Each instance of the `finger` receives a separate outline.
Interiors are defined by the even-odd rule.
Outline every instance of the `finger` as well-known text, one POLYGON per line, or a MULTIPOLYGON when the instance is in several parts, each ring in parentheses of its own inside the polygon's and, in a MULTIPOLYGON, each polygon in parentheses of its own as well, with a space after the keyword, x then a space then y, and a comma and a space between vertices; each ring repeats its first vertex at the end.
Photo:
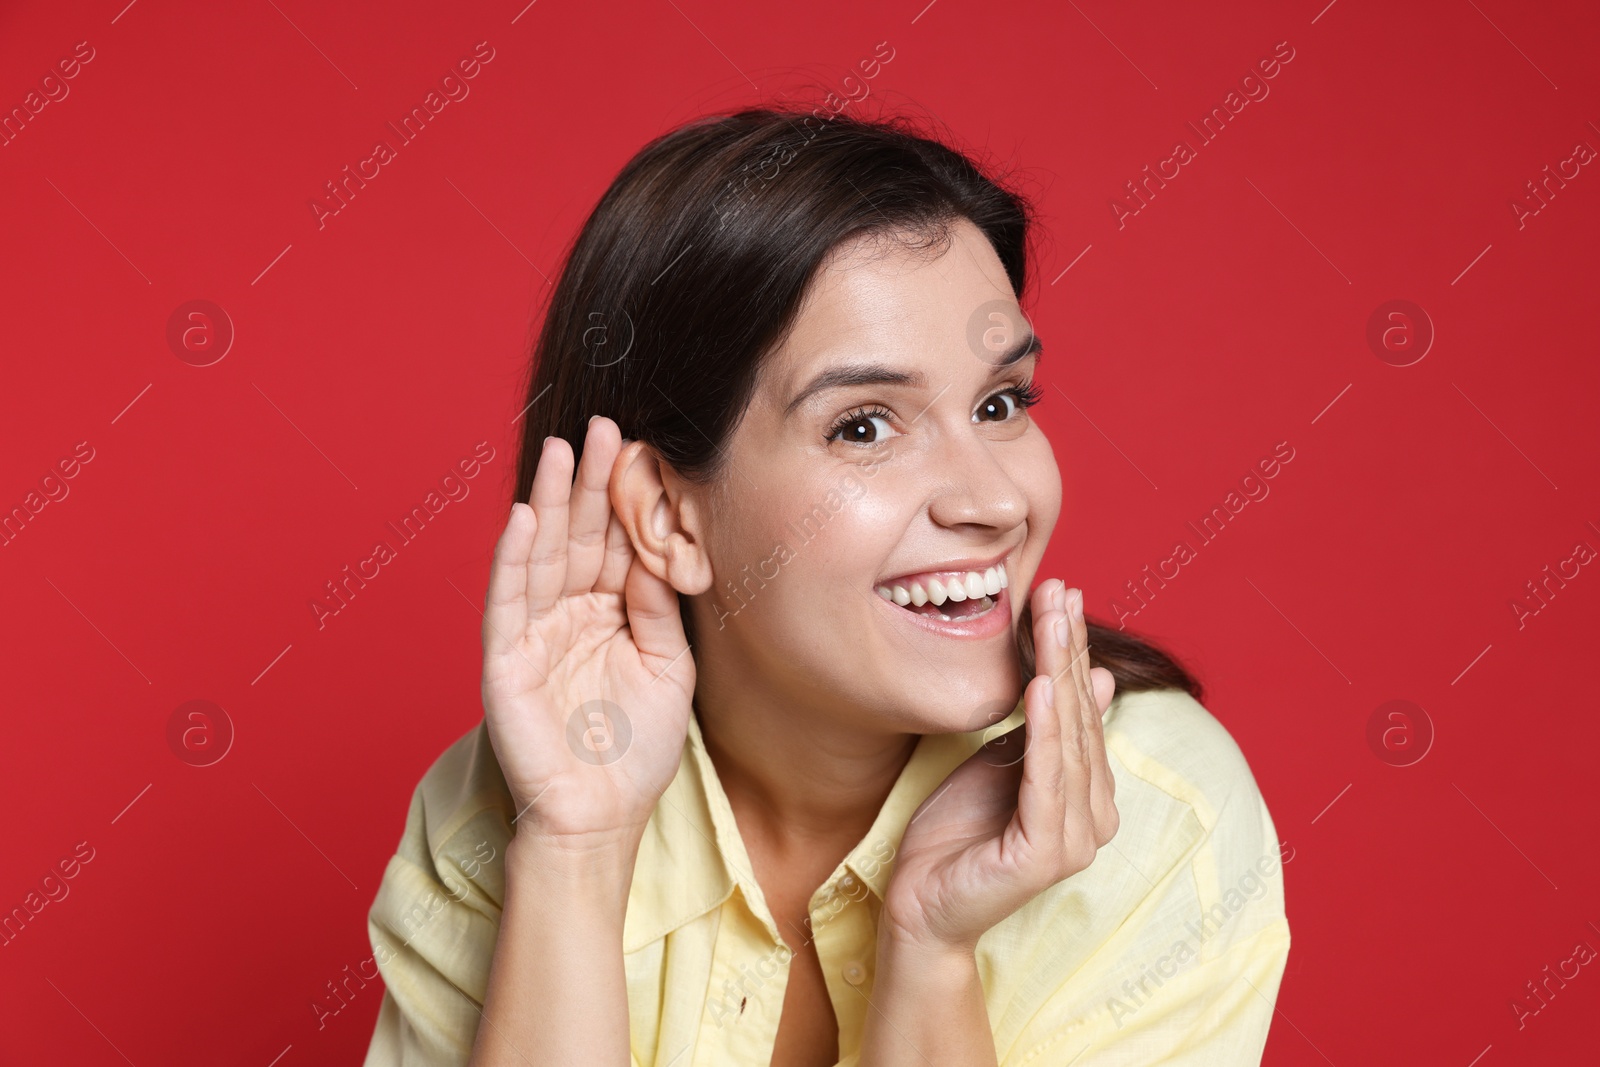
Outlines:
POLYGON ((1062 670, 1069 664, 1052 624, 1061 615, 1065 585, 1058 579, 1050 579, 1039 586, 1034 592, 1031 603, 1034 631, 1035 673, 1052 679, 1055 684, 1060 684, 1062 670))
POLYGON ((598 578, 604 563, 611 510, 608 491, 611 468, 620 446, 620 435, 611 419, 596 416, 589 421, 582 455, 569 497, 570 514, 567 571, 562 593, 568 595, 590 592, 598 578))
POLYGON ((1116 682, 1114 674, 1106 667, 1091 667, 1091 681, 1096 703, 1100 710, 1100 715, 1096 717, 1096 729, 1103 739, 1103 721, 1106 711, 1116 695, 1116 682))
POLYGON ((624 593, 624 600, 633 641, 643 660, 657 677, 671 669, 677 678, 688 677, 679 673, 690 658, 686 653, 687 645, 680 613, 678 595, 670 585, 650 572, 642 560, 636 558, 630 568, 624 593))
POLYGON ((1068 768, 1063 733, 1066 724, 1058 709, 1062 672, 1066 664, 1065 651, 1056 636, 1053 623, 1060 618, 1059 600, 1065 589, 1060 581, 1052 578, 1034 590, 1031 602, 1033 619, 1036 674, 1024 694, 1027 739, 1023 759, 1023 781, 1020 788, 1016 823, 1022 836, 1035 851, 1051 855, 1058 851, 1066 818, 1068 768))
POLYGON ((1092 718, 1091 752, 1095 760, 1092 801, 1099 839, 1102 844, 1114 837, 1120 825, 1120 819, 1115 804, 1115 778, 1109 763, 1109 756, 1104 737, 1102 717, 1115 695, 1115 678, 1111 671, 1102 667, 1093 667, 1091 671, 1091 688, 1095 707, 1100 710, 1092 718))
POLYGON ((1057 831, 1065 836, 1068 847, 1080 846, 1093 836, 1094 821, 1091 800, 1092 770, 1083 716, 1080 670, 1087 653, 1072 608, 1082 592, 1056 581, 1052 593, 1045 642, 1049 649, 1057 711, 1061 720, 1061 756, 1063 764, 1062 790, 1064 807, 1068 814, 1057 831))
POLYGON ((527 556, 534 537, 536 517, 527 505, 517 502, 495 547, 485 605, 483 639, 486 658, 493 658, 509 652, 517 636, 523 633, 527 622, 526 581, 527 556))
POLYGON ((1039 655, 1040 673, 1048 673, 1056 692, 1056 702, 1062 716, 1061 737, 1064 764, 1070 772, 1075 767, 1081 774, 1087 770, 1083 748, 1082 721, 1078 708, 1078 682, 1075 637, 1068 609, 1070 598, 1077 590, 1070 590, 1058 579, 1052 579, 1042 587, 1046 595, 1041 603, 1036 604, 1036 649, 1044 650, 1039 655))
POLYGON ((1089 720, 1095 712, 1089 680, 1089 661, 1087 645, 1087 626, 1084 614, 1081 588, 1073 588, 1067 593, 1063 625, 1066 630, 1071 688, 1078 728, 1074 736, 1080 747, 1077 754, 1085 773, 1087 783, 1092 766, 1092 747, 1089 720))
POLYGON ((628 573, 634 554, 631 542, 619 517, 614 512, 610 515, 603 565, 593 587, 595 592, 619 594, 623 592, 628 573))
POLYGON ((1105 751, 1101 718, 1102 706, 1097 699, 1089 656, 1087 622, 1083 608, 1082 589, 1073 590, 1068 614, 1071 628, 1071 652, 1080 724, 1085 782, 1085 790, 1082 798, 1087 822, 1093 831, 1097 846, 1109 840, 1114 818, 1114 806, 1109 786, 1111 775, 1105 751))
POLYGON ((526 582, 529 619, 537 619, 551 610, 566 581, 569 508, 572 481, 573 457, 570 445, 559 436, 545 439, 529 498, 538 521, 527 563, 528 570, 526 582))
POLYGON ((1023 699, 1026 729, 1030 737, 1024 751, 1022 780, 1019 789, 1017 811, 1006 831, 1006 849, 1020 856, 1054 855, 1059 848, 1066 811, 1065 792, 1062 786, 1064 771, 1060 738, 1060 718, 1055 709, 1055 686, 1048 675, 1040 673, 1027 684, 1023 699))
POLYGON ((632 543, 622 522, 616 503, 620 496, 623 451, 630 442, 622 438, 608 474, 607 497, 610 515, 603 565, 594 587, 597 592, 623 593, 634 556, 632 543))

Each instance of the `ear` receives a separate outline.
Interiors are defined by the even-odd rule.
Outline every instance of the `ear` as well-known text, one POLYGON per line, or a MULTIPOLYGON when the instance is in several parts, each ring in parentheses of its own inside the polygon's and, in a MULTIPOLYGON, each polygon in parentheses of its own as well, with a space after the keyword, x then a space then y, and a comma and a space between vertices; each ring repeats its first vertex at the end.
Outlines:
POLYGON ((644 567, 679 593, 693 595, 705 592, 712 586, 713 576, 705 539, 705 495, 675 472, 643 441, 626 441, 610 473, 609 493, 612 507, 644 567))

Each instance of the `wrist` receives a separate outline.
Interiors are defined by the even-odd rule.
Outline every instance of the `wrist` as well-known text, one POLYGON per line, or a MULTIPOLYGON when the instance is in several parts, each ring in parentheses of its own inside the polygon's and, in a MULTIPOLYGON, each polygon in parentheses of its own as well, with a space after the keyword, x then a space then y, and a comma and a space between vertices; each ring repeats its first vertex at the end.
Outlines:
POLYGON ((862 1064, 927 1064, 925 1057, 911 1058, 907 1051, 940 1046, 943 1052, 937 1063, 993 1064, 993 1041, 982 978, 974 948, 880 933, 876 970, 872 994, 877 1012, 890 1024, 885 1031, 869 1019, 871 1056, 864 1051, 862 1064), (929 1018, 929 1004, 941 1006, 935 1020, 929 1018))
POLYGON ((641 836, 623 833, 601 836, 588 836, 580 840, 551 837, 523 830, 506 845, 506 864, 509 896, 514 886, 544 898, 557 897, 597 905, 620 916, 624 914, 641 836))
POLYGON ((880 965, 888 963, 896 968, 932 975, 949 974, 963 974, 976 963, 976 942, 952 942, 924 933, 916 932, 886 917, 878 929, 877 949, 880 965))
POLYGON ((630 862, 635 858, 647 824, 617 826, 612 828, 579 832, 565 832, 542 825, 529 814, 514 826, 509 851, 531 857, 536 856, 549 863, 574 865, 580 867, 597 863, 602 865, 624 861, 630 862))

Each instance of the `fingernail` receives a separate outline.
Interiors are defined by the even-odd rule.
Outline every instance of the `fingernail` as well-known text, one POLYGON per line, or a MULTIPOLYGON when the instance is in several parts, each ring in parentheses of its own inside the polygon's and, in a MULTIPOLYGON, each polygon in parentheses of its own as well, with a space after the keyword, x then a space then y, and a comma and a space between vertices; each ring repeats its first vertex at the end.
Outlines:
POLYGON ((1056 579, 1056 588, 1054 592, 1053 597, 1056 607, 1061 610, 1065 610, 1066 606, 1066 587, 1063 580, 1056 579))
POLYGON ((1081 588, 1073 591, 1072 611, 1073 617, 1078 620, 1082 620, 1084 615, 1083 604, 1083 596, 1081 588))
POLYGON ((1057 644, 1064 648, 1068 645, 1068 627, 1066 619, 1057 619, 1053 625, 1053 632, 1057 644))
POLYGON ((597 415, 591 415, 589 418, 588 422, 592 423, 593 420, 599 416, 597 415))

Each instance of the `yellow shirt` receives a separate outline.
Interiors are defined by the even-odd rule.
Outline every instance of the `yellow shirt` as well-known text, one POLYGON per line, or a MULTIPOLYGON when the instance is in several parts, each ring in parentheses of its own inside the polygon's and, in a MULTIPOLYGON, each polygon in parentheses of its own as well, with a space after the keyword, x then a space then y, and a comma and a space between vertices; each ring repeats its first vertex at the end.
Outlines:
MULTIPOLYGON (((1227 730, 1186 691, 1119 692, 1102 719, 1121 827, 1088 868, 1050 887, 981 937, 976 959, 1000 1067, 1165 1065, 1239 1067, 1260 1062, 1290 944, 1277 832, 1246 761, 1227 730)), ((629 895, 623 935, 633 1067, 754 1067, 768 1065, 784 998, 788 952, 755 879, 733 815, 692 715, 681 766, 646 826, 629 895)), ((364 1067, 432 1067, 467 1063, 478 1027, 504 894, 504 856, 514 809, 482 721, 437 758, 414 792, 402 840, 385 873, 369 916, 369 934, 386 989, 364 1067)), ((962 734, 923 735, 867 835, 810 899, 811 929, 839 1028, 840 1067, 856 1066, 875 972, 876 920, 904 827, 923 799, 986 740, 1022 722, 1021 704, 998 728, 962 734)))

